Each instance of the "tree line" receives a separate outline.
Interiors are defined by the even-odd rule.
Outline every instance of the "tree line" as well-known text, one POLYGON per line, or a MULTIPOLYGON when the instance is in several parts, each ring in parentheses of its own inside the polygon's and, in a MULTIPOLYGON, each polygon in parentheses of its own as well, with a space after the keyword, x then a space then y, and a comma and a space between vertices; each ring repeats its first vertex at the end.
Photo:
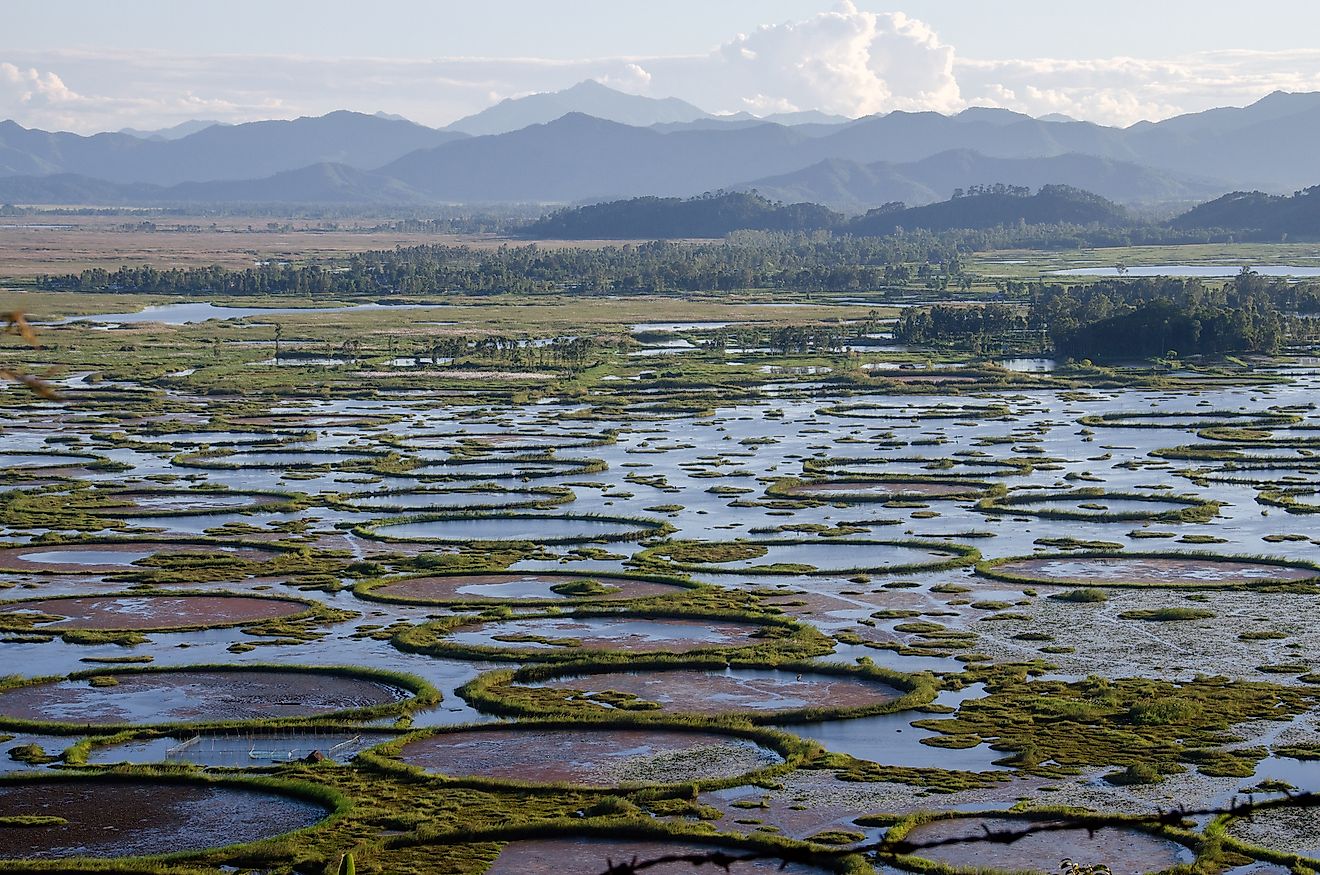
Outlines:
POLYGON ((943 345, 980 352, 992 344, 1014 338, 1057 355, 1077 359, 1113 360, 1167 355, 1218 355, 1243 352, 1275 353, 1286 340, 1313 334, 1320 315, 1320 284, 1268 280, 1246 269, 1229 282, 1211 285, 1200 280, 1164 277, 1104 280, 1081 284, 1026 283, 1023 304, 941 305, 905 310, 894 328, 895 338, 906 343, 943 345))
POLYGON ((878 289, 917 278, 929 288, 941 288, 962 271, 959 244, 923 232, 883 238, 740 232, 726 240, 703 243, 655 242, 597 248, 548 248, 534 244, 486 249, 447 245, 428 245, 362 252, 337 263, 265 263, 238 270, 216 266, 160 269, 149 266, 127 266, 114 270, 95 268, 76 274, 41 276, 36 285, 49 290, 225 295, 295 295, 304 297, 424 295, 451 292, 475 294, 569 292, 596 293, 641 293, 715 291, 756 288, 802 291, 878 289))

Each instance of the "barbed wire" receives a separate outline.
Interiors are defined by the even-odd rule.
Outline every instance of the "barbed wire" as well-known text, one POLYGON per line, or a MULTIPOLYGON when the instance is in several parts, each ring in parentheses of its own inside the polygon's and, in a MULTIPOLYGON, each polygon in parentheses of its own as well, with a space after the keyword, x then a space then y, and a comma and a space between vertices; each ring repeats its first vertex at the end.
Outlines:
MULTIPOLYGON (((40 376, 8 368, 0 367, 0 380, 8 380, 20 384, 41 397, 50 400, 58 400, 58 395, 54 388, 40 376)), ((21 311, 14 311, 4 315, 6 325, 1 333, 16 335, 34 349, 39 349, 40 345, 35 332, 21 311)))
MULTIPOLYGON (((960 835, 921 842, 884 838, 870 844, 849 846, 835 850, 791 849, 734 851, 723 849, 702 852, 678 853, 616 863, 607 858, 607 867, 600 875, 632 875, 664 865, 687 864, 697 867, 708 865, 729 872, 737 863, 779 861, 781 870, 791 863, 827 866, 846 856, 861 854, 875 854, 887 857, 910 855, 916 852, 970 843, 984 843, 1010 845, 1036 834, 1084 830, 1092 837, 1100 830, 1124 826, 1179 827, 1189 819, 1225 816, 1248 817, 1259 811, 1285 807, 1306 807, 1320 805, 1320 794, 1281 791, 1281 797, 1257 802, 1251 794, 1241 803, 1236 796, 1230 806, 1193 809, 1177 808, 1146 815, 1129 816, 1117 821, 1107 821, 1099 814, 1084 815, 1050 812, 1024 812, 1017 816, 1041 818, 1042 822, 1018 828, 994 828, 982 823, 982 832, 974 835, 960 835)), ((1065 871, 1071 864, 1079 871, 1104 871, 1104 866, 1075 866, 1071 860, 1065 860, 1065 871)))

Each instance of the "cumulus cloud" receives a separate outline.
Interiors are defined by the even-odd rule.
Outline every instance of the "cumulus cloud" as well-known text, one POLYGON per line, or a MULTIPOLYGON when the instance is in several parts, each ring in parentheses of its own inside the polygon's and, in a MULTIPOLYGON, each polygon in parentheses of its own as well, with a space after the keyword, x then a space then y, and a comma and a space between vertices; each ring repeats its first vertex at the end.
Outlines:
MULTIPOLYGON (((115 76, 114 66, 101 59, 94 66, 110 88, 110 93, 88 94, 70 87, 60 73, 0 60, 0 118, 11 118, 28 125, 52 130, 93 131, 125 126, 139 119, 153 121, 164 119, 183 120, 242 112, 231 101, 221 98, 203 98, 183 88, 168 94, 163 84, 142 82, 134 74, 115 76), (162 92, 156 96, 150 95, 154 89, 162 92)), ((245 109, 253 113, 276 108, 277 102, 266 100, 263 106, 255 104, 245 109)))
POLYGON ((984 60, 956 53, 927 23, 899 12, 871 13, 846 0, 831 9, 801 20, 763 26, 733 37, 704 53, 674 57, 616 57, 555 60, 532 58, 341 58, 233 55, 197 56, 145 52, 71 51, 27 55, 17 50, 0 54, 0 114, 27 125, 83 131, 170 125, 193 117, 236 121, 318 114, 341 108, 397 113, 427 124, 441 125, 508 97, 564 88, 590 78, 624 91, 656 97, 681 97, 708 111, 768 113, 811 109, 852 116, 900 110, 954 112, 971 105, 998 106, 1032 114, 1060 113, 1107 124, 1124 124, 1222 105, 1250 103, 1272 90, 1320 90, 1320 50, 1211 52, 1160 59, 1125 58, 984 60))
POLYGON ((815 109, 854 117, 897 109, 954 110, 962 105, 953 71, 954 53, 926 24, 901 13, 876 13, 861 11, 849 0, 803 21, 764 26, 726 42, 710 55, 653 62, 647 66, 653 75, 648 91, 699 95, 711 111, 786 111, 815 109))
POLYGON ((1210 52, 1165 59, 1114 58, 1083 60, 1041 58, 986 61, 960 58, 955 68, 964 94, 969 103, 1008 108, 1034 115, 1056 112, 1106 124, 1125 125, 1218 106, 1248 104, 1275 90, 1298 91, 1320 90, 1320 49, 1288 52, 1210 52))
POLYGON ((610 73, 597 77, 597 81, 617 90, 633 93, 639 93, 647 91, 653 79, 652 74, 638 63, 625 63, 619 73, 610 73))
POLYGON ((0 62, 0 110, 17 110, 37 108, 69 103, 77 100, 78 96, 67 87, 58 75, 52 72, 41 72, 34 68, 21 68, 9 62, 0 62))

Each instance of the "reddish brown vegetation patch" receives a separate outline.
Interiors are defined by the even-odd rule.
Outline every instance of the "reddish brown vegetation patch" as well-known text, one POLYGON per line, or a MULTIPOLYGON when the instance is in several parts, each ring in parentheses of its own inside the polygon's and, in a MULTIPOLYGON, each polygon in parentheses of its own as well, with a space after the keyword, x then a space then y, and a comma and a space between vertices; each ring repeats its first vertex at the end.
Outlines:
POLYGON ((533 651, 602 650, 683 653, 699 650, 738 648, 753 644, 765 628, 754 624, 731 621, 668 619, 602 616, 598 617, 558 617, 519 619, 460 625, 451 632, 450 640, 460 644, 533 651))
POLYGON ((842 675, 804 674, 788 671, 756 669, 732 669, 725 671, 682 670, 614 672, 549 680, 532 686, 584 692, 577 701, 593 701, 593 696, 610 691, 634 696, 640 700, 659 704, 664 712, 712 714, 741 711, 767 713, 799 710, 818 707, 841 708, 859 708, 891 701, 903 695, 900 691, 881 683, 842 675))
POLYGON ((0 716, 25 720, 103 725, 139 723, 151 724, 198 722, 202 723, 311 716, 398 702, 408 697, 407 691, 378 681, 327 673, 269 670, 233 671, 194 669, 168 671, 110 674, 116 684, 96 687, 89 679, 57 681, 18 687, 0 693, 0 716))
MULTIPOLYGON (((1067 858, 1085 865, 1103 863, 1116 873, 1136 873, 1162 871, 1180 862, 1190 862, 1191 854, 1180 844, 1139 831, 1108 827, 1091 831, 1083 826, 1074 830, 1054 831, 1029 835, 1010 844, 994 844, 983 841, 972 841, 919 852, 920 856, 955 866, 965 866, 980 869, 1053 872, 1059 868, 1050 861, 1067 858)), ((986 828, 997 830, 1021 829, 1030 824, 1020 819, 957 819, 938 821, 918 827, 908 834, 907 839, 915 844, 957 837, 984 839, 986 828)))
POLYGON ((116 631, 142 631, 211 626, 237 625, 297 615, 307 610, 307 605, 295 601, 238 596, 107 595, 25 601, 19 604, 0 607, 0 615, 33 613, 63 619, 37 624, 37 628, 53 630, 76 629, 116 631))
POLYGON ((893 481, 831 481, 797 484, 785 490, 789 495, 805 497, 846 500, 850 498, 881 499, 890 498, 964 496, 976 491, 964 484, 898 480, 893 481))
POLYGON ((646 783, 670 783, 730 777, 780 762, 779 755, 746 739, 704 732, 596 728, 550 729, 527 727, 443 732, 404 745, 400 755, 404 762, 432 772, 455 777, 479 777, 539 784, 565 783, 601 787, 646 783))
POLYGON ((64 825, 0 827, 0 858, 18 859, 82 857, 118 857, 191 851, 266 838, 314 824, 326 816, 326 809, 313 803, 253 789, 198 784, 119 781, 44 780, 0 784, 0 818, 34 815, 63 818, 64 825))
POLYGON ((416 578, 387 584, 377 588, 372 592, 393 598, 423 602, 455 600, 479 601, 517 599, 553 599, 583 597, 614 600, 639 598, 674 593, 675 585, 616 577, 581 575, 565 575, 530 572, 416 578), (611 591, 579 595, 569 590, 561 592, 555 589, 575 582, 594 583, 611 591))
POLYGON ((25 571, 109 573, 131 569, 136 561, 153 556, 189 554, 212 559, 219 558, 247 561, 268 561, 277 555, 274 551, 251 547, 225 547, 220 545, 174 542, 122 542, 118 543, 75 543, 17 547, 0 549, 0 568, 25 571))
POLYGON ((115 493, 110 503, 92 509, 103 514, 128 513, 147 516, 159 514, 164 515, 183 512, 193 514, 235 512, 281 504, 286 500, 279 495, 266 495, 248 492, 208 491, 182 491, 130 490, 115 493))
MULTIPOLYGON (((519 841, 508 844, 487 871, 487 875, 593 875, 606 870, 609 860, 617 863, 637 859, 642 861, 672 855, 704 854, 719 850, 737 855, 737 849, 681 843, 639 840, 568 837, 519 841)), ((728 870, 731 875, 759 875, 779 872, 788 875, 817 875, 826 871, 798 864, 784 864, 780 861, 758 860, 732 864, 728 870)), ((650 868, 646 871, 655 875, 683 875, 704 870, 695 869, 691 863, 673 863, 650 868)))

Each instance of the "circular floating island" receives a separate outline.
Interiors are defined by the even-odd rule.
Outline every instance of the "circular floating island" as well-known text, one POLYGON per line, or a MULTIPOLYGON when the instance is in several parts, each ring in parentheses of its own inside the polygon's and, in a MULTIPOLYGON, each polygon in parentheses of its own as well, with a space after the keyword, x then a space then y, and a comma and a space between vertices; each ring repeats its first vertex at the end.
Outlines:
POLYGON ((804 460, 803 469, 808 475, 843 480, 899 480, 934 481, 947 480, 956 484, 974 486, 978 489, 988 488, 989 484, 978 482, 974 478, 989 476, 999 477, 1029 474, 1038 466, 1057 464, 1057 460, 1040 457, 1019 457, 997 458, 989 455, 966 453, 948 457, 906 456, 892 457, 880 456, 835 457, 804 460))
POLYGON ((448 490, 415 490, 366 493, 349 496, 345 503, 355 509, 404 512, 497 510, 532 507, 569 502, 575 498, 570 490, 550 488, 534 489, 507 489, 474 487, 448 490))
POLYGON ((343 719, 399 713, 436 700, 437 694, 418 679, 352 668, 325 668, 202 666, 178 668, 88 671, 72 674, 65 678, 39 678, 21 681, 0 691, 0 726, 136 728, 152 725, 227 725, 256 720, 286 722, 331 715, 343 719))
POLYGON ((944 541, 844 539, 781 539, 713 542, 695 541, 674 541, 646 549, 639 554, 639 559, 666 564, 670 568, 686 572, 714 574, 776 575, 826 575, 868 573, 875 574, 942 570, 974 563, 980 555, 976 548, 944 541))
POLYGON ((501 432, 458 432, 453 434, 410 436, 399 442, 403 450, 462 447, 472 450, 486 450, 504 452, 541 452, 549 450, 579 448, 613 443, 614 435, 608 433, 596 434, 568 434, 501 432))
POLYGON ((210 768, 268 768, 275 765, 304 761, 315 752, 333 762, 346 763, 362 751, 396 737, 398 733, 376 730, 311 728, 303 729, 291 727, 280 731, 244 731, 196 732, 190 729, 167 734, 146 730, 125 741, 122 735, 94 739, 86 760, 92 765, 140 764, 187 764, 210 768))
POLYGON ((218 424, 260 429, 283 428, 304 430, 318 428, 368 428, 376 426, 382 426, 394 421, 399 417, 382 414, 367 414, 323 412, 319 413, 281 413, 261 415, 226 417, 218 424))
POLYGON ((0 470, 11 469, 23 471, 83 467, 91 464, 102 463, 109 461, 103 457, 90 454, 62 452, 50 452, 34 451, 32 452, 0 452, 0 470))
POLYGON ((912 856, 951 868, 1049 873, 1058 871, 1057 865, 1047 862, 1056 858, 1103 862, 1115 872, 1154 872, 1167 870, 1178 864, 1194 862, 1195 855, 1189 848, 1169 838, 1135 828, 1086 822, 1073 828, 1034 833, 1010 843, 984 842, 987 831, 1019 830, 1050 821, 1011 817, 983 817, 969 816, 940 818, 905 830, 901 824, 894 830, 903 830, 903 840, 917 844, 964 838, 968 841, 914 851, 912 856))
POLYGON ((195 852, 270 838, 317 824, 334 812, 331 804, 289 791, 300 786, 267 781, 227 780, 189 780, 168 777, 105 777, 0 779, 0 860, 48 860, 78 857, 111 858, 195 852), (24 823, 19 818, 46 819, 24 823))
POLYGON ((782 764, 785 757, 762 739, 732 734, 655 727, 618 728, 580 724, 530 724, 515 726, 493 726, 440 731, 399 741, 376 750, 396 751, 399 762, 427 773, 454 778, 481 778, 525 785, 566 784, 595 788, 654 785, 727 780, 782 764))
POLYGON ((1313 860, 1320 859, 1320 809, 1306 806, 1281 806, 1252 812, 1249 817, 1237 818, 1230 822, 1227 832, 1229 838, 1228 849, 1236 851, 1238 842, 1257 847, 1267 847, 1274 851, 1286 854, 1297 854, 1313 860))
POLYGON ((984 562, 978 565, 978 573, 996 579, 1032 585, 1191 588, 1228 588, 1281 586, 1293 584, 1320 585, 1320 567, 1304 563, 1202 554, 1075 553, 1015 557, 984 562))
POLYGON ((1256 499, 1260 503, 1280 507, 1292 514, 1311 514, 1320 513, 1320 484, 1311 484, 1299 486, 1282 485, 1262 490, 1256 499))
MULTIPOLYGON (((753 849, 708 845, 672 840, 621 839, 597 837, 560 837, 554 838, 521 840, 508 843, 484 875, 598 875, 609 861, 646 860, 672 855, 700 855, 719 851, 733 855, 753 849)), ((770 859, 757 859, 733 864, 727 871, 732 875, 824 875, 828 870, 770 859)), ((694 870, 691 863, 671 863, 647 869, 655 875, 690 875, 694 870)))
POLYGON ((102 516, 129 518, 139 516, 189 516, 258 510, 272 511, 288 509, 294 504, 294 496, 286 493, 252 491, 139 489, 125 489, 74 496, 69 505, 102 516))
POLYGON ((1262 490, 1304 489, 1311 486, 1320 486, 1316 479, 1320 472, 1320 458, 1311 466, 1243 466, 1233 463, 1217 468, 1197 468, 1176 472, 1181 476, 1201 485, 1212 483, 1226 483, 1253 486, 1262 490))
POLYGON ((356 529, 362 536, 387 541, 449 543, 491 542, 526 542, 553 544, 639 540, 671 531, 672 527, 660 520, 586 515, 522 514, 444 514, 422 515, 399 521, 390 521, 356 529))
POLYGON ((526 480, 567 475, 592 473, 604 470, 607 466, 602 460, 587 458, 559 458, 544 454, 522 456, 512 455, 465 457, 453 457, 419 466, 408 473, 430 481, 492 480, 507 479, 526 480))
POLYGON ((1247 444, 1253 446, 1276 447, 1315 447, 1320 441, 1320 432, 1315 425, 1300 425, 1277 427, 1273 426, 1257 428, 1214 427, 1203 429, 1197 432, 1197 436, 1205 440, 1247 444))
POLYGON ((912 422, 934 419, 959 419, 974 420, 999 419, 1012 416, 1015 411, 1004 405, 886 405, 867 402, 853 402, 830 405, 817 410, 817 414, 842 418, 886 420, 912 422))
POLYGON ((694 664, 636 664, 625 670, 608 667, 531 667, 512 672, 494 672, 464 687, 463 695, 477 707, 502 713, 545 716, 570 710, 584 713, 639 712, 662 714, 738 715, 754 721, 784 720, 789 717, 814 717, 827 710, 832 717, 878 714, 928 702, 934 694, 907 676, 851 669, 832 671, 801 665, 764 667, 694 664))
POLYGON ((223 594, 146 595, 129 593, 86 596, 67 596, 0 602, 0 629, 18 628, 35 631, 93 630, 100 631, 164 631, 175 629, 221 628, 308 615, 314 607, 311 603, 289 599, 223 594))
POLYGON ((896 478, 889 479, 867 479, 789 480, 774 484, 767 490, 767 494, 776 497, 846 503, 882 502, 921 499, 962 499, 975 497, 983 493, 990 486, 984 483, 943 479, 896 478))
POLYGON ((1300 416, 1270 411, 1237 411, 1193 410, 1189 411, 1120 411, 1083 416, 1079 421, 1081 425, 1089 427, 1165 429, 1258 428, 1293 424, 1300 421, 1300 416))
POLYGON ((1204 444, 1178 446, 1151 451, 1152 456, 1165 459, 1208 463, 1217 462, 1239 469, 1288 467, 1296 469, 1312 468, 1320 464, 1320 450, 1297 446, 1293 447, 1243 444, 1213 446, 1204 444))
POLYGON ((523 616, 489 621, 448 618, 409 628, 394 637, 395 645, 406 651, 463 658, 556 661, 603 653, 624 655, 649 654, 684 654, 700 652, 726 652, 754 647, 768 640, 780 640, 803 632, 804 628, 783 620, 763 621, 724 619, 703 616, 665 617, 616 611, 562 615, 523 616))
POLYGON ((0 549, 0 572, 24 572, 39 571, 61 573, 101 574, 134 570, 141 561, 155 557, 191 555, 201 557, 213 563, 217 560, 230 560, 238 562, 267 562, 279 556, 278 550, 264 547, 228 545, 216 542, 180 541, 87 541, 5 548, 0 549))
POLYGON ((342 449, 287 449, 257 450, 223 450, 181 454, 174 459, 174 464, 187 467, 221 470, 262 470, 273 469, 296 470, 320 469, 335 465, 352 464, 363 465, 384 459, 389 453, 342 449))
POLYGON ((1281 413, 1274 410, 1206 410, 1116 410, 1112 413, 1093 413, 1077 421, 1090 428, 1121 429, 1262 429, 1285 425, 1294 425, 1303 418, 1291 413, 1281 413))
POLYGON ((985 513, 999 515, 1021 515, 1055 519, 1109 521, 1205 522, 1217 516, 1221 503, 1191 496, 1125 492, 1113 492, 1097 489, 1081 489, 1062 492, 1022 492, 985 498, 977 503, 977 509, 985 513))
POLYGON ((176 448, 200 448, 207 447, 240 446, 267 448, 300 440, 303 435, 282 435, 263 430, 199 430, 195 428, 184 430, 164 431, 138 427, 134 434, 142 441, 154 444, 163 444, 176 448))
POLYGON ((493 602, 518 602, 530 604, 548 604, 571 601, 618 601, 672 594, 692 587, 686 582, 667 578, 617 574, 595 575, 584 573, 547 572, 546 571, 466 573, 369 582, 356 586, 355 595, 373 600, 410 604, 459 604, 493 602))

